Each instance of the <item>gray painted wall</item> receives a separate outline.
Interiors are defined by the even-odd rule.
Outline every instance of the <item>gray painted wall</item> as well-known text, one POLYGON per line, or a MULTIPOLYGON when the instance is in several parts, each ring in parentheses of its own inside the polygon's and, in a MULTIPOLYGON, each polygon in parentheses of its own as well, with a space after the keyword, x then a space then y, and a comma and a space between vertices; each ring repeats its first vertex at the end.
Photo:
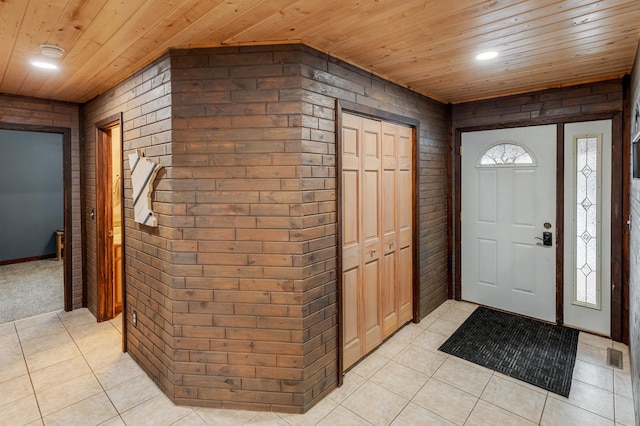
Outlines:
POLYGON ((0 261, 26 258, 56 253, 55 230, 63 228, 63 169, 62 134, 57 134, 7 130, 0 130, 0 242, 0 261))

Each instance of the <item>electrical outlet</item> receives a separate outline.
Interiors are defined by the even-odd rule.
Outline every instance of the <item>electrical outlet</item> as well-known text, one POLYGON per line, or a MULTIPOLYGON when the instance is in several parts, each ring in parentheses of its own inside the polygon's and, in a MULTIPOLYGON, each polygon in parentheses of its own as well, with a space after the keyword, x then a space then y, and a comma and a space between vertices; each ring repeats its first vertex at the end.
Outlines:
POLYGON ((134 327, 137 327, 137 312, 135 311, 133 311, 132 319, 134 327))

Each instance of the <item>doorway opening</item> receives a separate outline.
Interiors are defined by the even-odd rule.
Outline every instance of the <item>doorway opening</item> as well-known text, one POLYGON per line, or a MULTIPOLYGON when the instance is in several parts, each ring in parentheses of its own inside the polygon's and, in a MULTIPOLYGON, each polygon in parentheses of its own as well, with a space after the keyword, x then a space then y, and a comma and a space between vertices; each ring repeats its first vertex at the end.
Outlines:
POLYGON ((97 318, 99 322, 113 319, 123 311, 124 301, 123 230, 123 203, 122 154, 123 150, 122 139, 121 116, 117 115, 97 124, 96 169, 97 207, 96 211, 97 297, 97 318))
POLYGON ((4 289, 5 297, 2 302, 12 304, 13 313, 7 311, 5 304, 2 309, 5 320, 15 320, 63 308, 66 312, 73 310, 72 265, 73 255, 71 169, 71 130, 67 128, 0 122, 0 129, 2 133, 3 159, 9 162, 2 166, 5 179, 4 190, 0 192, 2 200, 5 230, 1 239, 9 251, 0 264, 6 264, 7 273, 16 279, 14 297, 4 289), (68 242, 59 261, 56 256, 56 234, 63 232, 68 242), (34 284, 34 299, 20 301, 21 297, 30 297, 24 291, 30 284, 34 284), (29 274, 30 283, 21 284, 23 273, 29 274), (36 286, 41 282, 48 290, 36 286), (48 295, 59 299, 49 300, 48 295), (40 161, 41 167, 35 166, 40 161))

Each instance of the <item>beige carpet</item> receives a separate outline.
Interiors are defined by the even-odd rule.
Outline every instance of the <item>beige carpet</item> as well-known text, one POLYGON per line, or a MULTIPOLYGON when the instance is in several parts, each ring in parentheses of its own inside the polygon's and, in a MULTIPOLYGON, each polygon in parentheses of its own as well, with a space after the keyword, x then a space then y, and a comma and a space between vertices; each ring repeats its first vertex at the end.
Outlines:
POLYGON ((63 261, 58 261, 54 258, 48 259, 0 266, 0 324, 50 312, 64 309, 63 268, 63 261))

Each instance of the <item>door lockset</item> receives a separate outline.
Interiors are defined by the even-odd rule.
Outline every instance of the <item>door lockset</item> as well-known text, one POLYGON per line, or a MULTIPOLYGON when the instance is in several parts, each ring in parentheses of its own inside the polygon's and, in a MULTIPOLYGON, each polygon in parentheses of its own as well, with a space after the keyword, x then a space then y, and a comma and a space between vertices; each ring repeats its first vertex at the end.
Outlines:
POLYGON ((543 234, 542 238, 538 237, 535 238, 542 241, 542 243, 537 243, 537 245, 549 247, 553 246, 552 233, 553 232, 545 231, 543 234))

